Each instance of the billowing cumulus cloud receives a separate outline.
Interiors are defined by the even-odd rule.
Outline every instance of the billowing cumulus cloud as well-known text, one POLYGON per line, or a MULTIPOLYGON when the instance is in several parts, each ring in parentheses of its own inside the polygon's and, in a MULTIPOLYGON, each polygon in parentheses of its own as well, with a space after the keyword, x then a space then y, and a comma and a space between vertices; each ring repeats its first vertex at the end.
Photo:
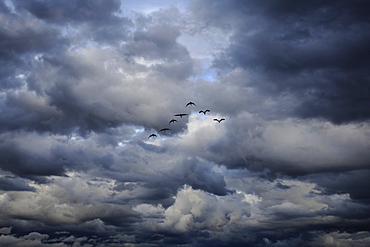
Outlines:
POLYGON ((9 246, 326 246, 366 246, 370 244, 369 184, 370 144, 368 66, 369 21, 367 1, 210 1, 196 0, 174 1, 84 1, 8 0, 0 3, 0 91, 0 245, 9 246))

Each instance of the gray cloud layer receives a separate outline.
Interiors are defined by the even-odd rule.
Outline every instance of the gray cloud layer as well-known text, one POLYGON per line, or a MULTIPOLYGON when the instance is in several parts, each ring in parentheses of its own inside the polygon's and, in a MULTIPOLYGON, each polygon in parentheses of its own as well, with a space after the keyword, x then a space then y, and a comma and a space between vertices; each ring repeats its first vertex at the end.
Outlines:
POLYGON ((262 2, 258 1, 232 1, 210 4, 203 1, 195 1, 192 7, 197 15, 212 25, 224 25, 235 29, 230 45, 215 61, 215 65, 219 68, 232 68, 239 67, 249 71, 255 82, 254 87, 269 94, 278 94, 287 93, 299 98, 299 102, 293 112, 295 116, 306 118, 322 118, 336 123, 369 120, 369 79, 366 72, 369 65, 369 56, 367 47, 370 37, 368 33, 363 31, 369 28, 369 18, 365 10, 370 6, 364 1, 356 1, 350 3, 346 1, 319 1, 311 2, 281 1, 277 2, 271 1, 262 2), (224 15, 224 9, 228 9, 228 14, 224 15))
POLYGON ((0 64, 0 245, 13 246, 321 246, 368 246, 370 237, 369 227, 370 101, 368 66, 369 21, 367 1, 213 1, 193 0, 178 8, 174 5, 141 13, 127 11, 125 1, 28 1, 11 0, 0 3, 0 64), (206 109, 212 110, 205 115, 197 112, 206 109), (189 114, 181 118, 173 115, 180 113, 189 114), (160 132, 161 128, 171 128, 169 132, 160 132), (190 101, 194 101, 196 106, 185 106, 190 101), (220 124, 214 118, 226 118, 220 124), (148 138, 153 132, 158 136, 148 138), (177 122, 169 124, 173 117, 177 122))

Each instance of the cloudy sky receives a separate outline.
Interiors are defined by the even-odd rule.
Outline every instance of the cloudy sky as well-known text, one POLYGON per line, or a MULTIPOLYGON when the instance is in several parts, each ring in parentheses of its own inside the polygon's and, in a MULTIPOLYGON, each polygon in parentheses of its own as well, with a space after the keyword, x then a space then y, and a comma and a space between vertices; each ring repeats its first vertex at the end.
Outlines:
POLYGON ((224 1, 188 0, 75 0, 6 0, 0 2, 0 181, 0 246, 270 246, 370 246, 370 49, 370 5, 368 0, 299 1, 293 0, 234 0, 224 1), (173 115, 180 113, 189 114, 181 118, 173 115), (207 109, 211 110, 206 115, 198 111, 207 109), (196 104, 185 107, 190 100, 196 104), (226 119, 219 123, 215 119, 226 119))

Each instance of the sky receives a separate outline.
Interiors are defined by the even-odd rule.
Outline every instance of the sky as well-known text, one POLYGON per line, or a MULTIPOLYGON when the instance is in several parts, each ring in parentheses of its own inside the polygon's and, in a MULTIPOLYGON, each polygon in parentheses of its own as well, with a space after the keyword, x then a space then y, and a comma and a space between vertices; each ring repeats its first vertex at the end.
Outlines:
POLYGON ((0 2, 0 184, 0 246, 84 246, 88 247, 117 246, 254 246, 258 247, 309 246, 329 247, 370 246, 370 48, 370 3, 366 0, 325 0, 321 1, 271 0, 230 0, 226 1, 186 0, 179 1, 169 0, 144 1, 122 0, 6 0, 0 2), (210 109, 206 115, 198 111, 210 109), (213 119, 226 119, 219 123, 213 119))

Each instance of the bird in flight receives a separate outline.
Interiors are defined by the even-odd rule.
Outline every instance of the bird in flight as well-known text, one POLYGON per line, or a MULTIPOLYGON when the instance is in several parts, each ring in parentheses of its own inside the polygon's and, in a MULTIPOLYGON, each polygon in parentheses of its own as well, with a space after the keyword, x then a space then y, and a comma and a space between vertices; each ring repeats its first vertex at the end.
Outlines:
POLYGON ((217 121, 219 123, 224 120, 225 120, 223 117, 222 119, 218 120, 220 119, 214 119, 214 121, 217 121))
POLYGON ((189 101, 186 105, 186 107, 190 105, 192 105, 196 106, 195 103, 194 103, 190 101, 190 103, 189 101))
POLYGON ((178 116, 182 118, 184 116, 189 115, 187 114, 181 113, 183 114, 176 114, 173 116, 178 116))
POLYGON ((150 135, 149 135, 148 139, 152 137, 157 137, 157 135, 156 134, 152 134, 150 135))
POLYGON ((169 122, 169 124, 176 122, 178 121, 175 119, 171 119, 169 122))
POLYGON ((204 110, 199 111, 199 113, 203 113, 204 115, 208 112, 210 112, 210 110, 208 109, 206 110, 202 111, 204 110))
POLYGON ((165 132, 171 129, 168 128, 163 128, 160 130, 158 131, 164 131, 165 132))

